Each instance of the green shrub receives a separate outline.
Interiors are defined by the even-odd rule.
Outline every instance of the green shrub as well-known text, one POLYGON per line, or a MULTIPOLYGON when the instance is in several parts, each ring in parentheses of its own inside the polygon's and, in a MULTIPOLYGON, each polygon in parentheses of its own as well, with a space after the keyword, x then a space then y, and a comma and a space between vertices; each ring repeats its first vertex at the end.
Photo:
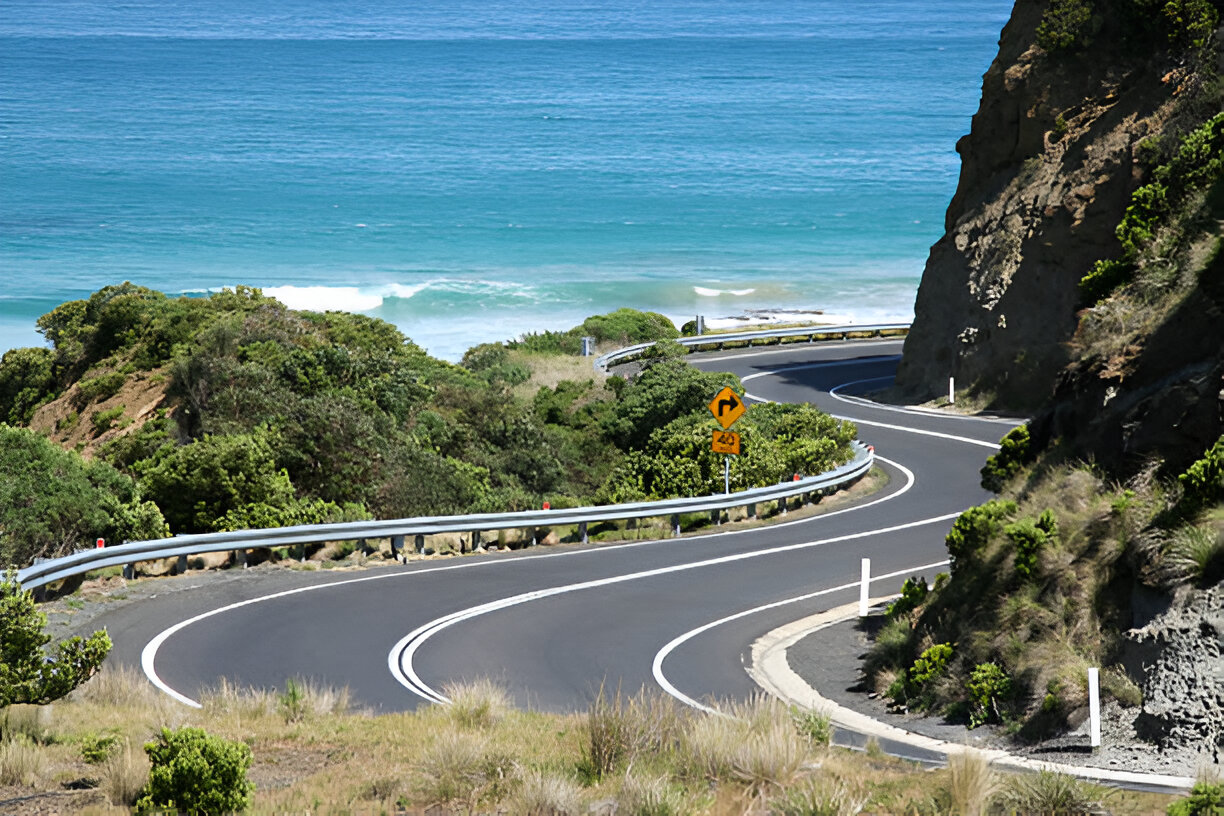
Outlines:
POLYGON ((900 598, 888 605, 886 612, 886 616, 891 619, 895 619, 907 614, 920 606, 927 596, 929 591, 925 578, 917 577, 906 578, 903 584, 900 598))
POLYGON ((814 710, 791 707, 791 715, 798 733, 813 745, 826 746, 831 743, 832 735, 832 725, 829 717, 814 710))
POLYGON ((1030 449, 1031 443, 1028 425, 1021 425, 1011 430, 1001 439, 999 452, 991 456, 981 470, 981 484, 986 489, 998 493, 1010 478, 1020 471, 1023 466, 1031 461, 1030 449))
POLYGON ((254 785, 246 777, 252 762, 251 750, 246 744, 212 736, 197 728, 185 727, 175 731, 163 727, 158 739, 144 746, 152 764, 149 780, 136 805, 138 812, 165 811, 195 813, 226 813, 245 810, 249 806, 254 785))
POLYGON ((1221 816, 1224 812, 1224 784, 1201 781, 1195 784, 1187 797, 1173 802, 1167 808, 1167 816, 1221 816))
POLYGON ((923 651, 910 668, 898 678, 896 682, 887 690, 887 696, 897 701, 914 701, 922 695, 928 683, 944 674, 954 654, 954 647, 949 643, 934 645, 923 651))
POLYGON ((1184 489, 1183 503, 1190 510, 1218 501, 1224 496, 1224 436, 1221 436, 1205 453, 1203 457, 1195 462, 1182 474, 1178 478, 1184 489))
POLYGON ((1168 188, 1158 182, 1152 182, 1135 190, 1122 221, 1116 229, 1116 235, 1122 246, 1125 258, 1134 259, 1153 238, 1158 225, 1170 208, 1168 188))
POLYGON ((1059 529, 1056 515, 1053 510, 1047 508, 1040 515, 1036 523, 1036 527, 1044 532, 1049 539, 1057 539, 1059 534, 1059 529))
POLYGON ((959 516, 946 538, 946 543, 951 559, 951 567, 953 575, 958 571, 958 564, 962 565, 982 551, 993 536, 1002 530, 1002 522, 1016 512, 1016 504, 1010 501, 992 500, 983 505, 968 509, 959 516))
POLYGON ((116 420, 123 416, 126 408, 122 404, 105 410, 95 412, 92 416, 92 422, 94 430, 96 434, 101 434, 111 429, 115 424, 116 420))
POLYGON ((1224 576, 1224 534, 1214 528, 1189 525, 1175 530, 1161 551, 1161 572, 1169 583, 1194 583, 1203 587, 1210 586, 1224 576))
POLYGON ((126 381, 126 376, 120 372, 112 372, 94 377, 80 380, 77 384, 78 389, 74 400, 79 407, 83 407, 96 401, 107 399, 117 393, 126 381))
POLYGON ((974 728, 988 722, 1001 722, 1003 717, 999 706, 1012 695, 1012 681, 1005 671, 994 662, 977 664, 971 674, 967 686, 971 702, 969 727, 974 728))
POLYGON ((56 390, 55 385, 54 352, 45 348, 19 348, 6 351, 0 359, 0 421, 18 425, 27 423, 39 405, 55 397, 56 390))
POLYGON ((1090 3, 1085 0, 1053 0, 1044 13, 1036 33, 1038 46, 1051 53, 1075 51, 1087 46, 1090 40, 1093 11, 1090 3))
POLYGON ((1199 49, 1208 44, 1218 24, 1219 18, 1218 12, 1209 0, 1167 0, 1162 9, 1168 29, 1168 37, 1171 45, 1184 48, 1199 49))
POLYGON ((1011 777, 993 801, 995 808, 1004 813, 1013 814, 1081 814, 1085 816, 1110 813, 1104 803, 1113 793, 1101 786, 1079 780, 1066 774, 1042 770, 1035 774, 1017 774, 1011 777))
POLYGON ((1093 269, 1078 282, 1081 306, 1090 306, 1099 302, 1119 287, 1133 279, 1136 267, 1132 260, 1099 260, 1094 264, 1093 269))
POLYGON ((1048 539, 1047 532, 1031 519, 1024 519, 1004 527, 1004 532, 1012 542, 1015 550, 1013 564, 1017 573, 1022 579, 1027 580, 1035 575, 1037 568, 1039 551, 1048 539))

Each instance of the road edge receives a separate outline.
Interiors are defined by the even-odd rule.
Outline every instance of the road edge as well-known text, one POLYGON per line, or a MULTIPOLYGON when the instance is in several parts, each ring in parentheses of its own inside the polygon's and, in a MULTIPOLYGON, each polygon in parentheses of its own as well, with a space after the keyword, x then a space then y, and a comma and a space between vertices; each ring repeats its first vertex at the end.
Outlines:
MULTIPOLYGON (((1034 772, 1043 770, 1064 773, 1081 779, 1114 785, 1139 786, 1171 792, 1187 792, 1195 783, 1195 778, 1086 767, 1034 760, 997 749, 978 749, 918 734, 889 724, 836 703, 822 695, 790 667, 787 654, 791 647, 809 634, 857 617, 858 606, 856 602, 808 616, 772 630, 754 641, 751 647, 751 664, 747 671, 752 680, 767 693, 787 703, 823 713, 837 726, 871 737, 888 740, 949 756, 963 753, 969 750, 980 751, 992 765, 1009 770, 1034 772)), ((883 596, 870 601, 873 608, 895 596, 883 596)))

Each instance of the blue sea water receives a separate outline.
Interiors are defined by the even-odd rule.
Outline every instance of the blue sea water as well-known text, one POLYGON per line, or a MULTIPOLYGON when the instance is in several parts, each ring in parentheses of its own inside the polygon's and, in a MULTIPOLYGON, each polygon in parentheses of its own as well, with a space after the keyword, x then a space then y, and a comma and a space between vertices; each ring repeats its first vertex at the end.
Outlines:
POLYGON ((261 286, 297 308, 358 310, 390 320, 434 354, 456 360, 469 345, 542 328, 566 328, 592 313, 628 306, 659 310, 679 320, 737 314, 746 309, 820 309, 865 320, 909 316, 927 249, 939 237, 959 168, 954 142, 967 132, 1010 0, 446 0, 197 0, 6 0, 0 8, 0 348, 40 343, 33 320, 59 303, 126 279, 177 295, 242 284, 261 286))

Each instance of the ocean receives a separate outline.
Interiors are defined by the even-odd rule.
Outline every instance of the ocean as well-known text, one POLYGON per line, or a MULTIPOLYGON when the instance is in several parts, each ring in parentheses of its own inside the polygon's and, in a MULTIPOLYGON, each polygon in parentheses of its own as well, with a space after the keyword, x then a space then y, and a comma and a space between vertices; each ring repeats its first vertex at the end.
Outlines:
POLYGON ((449 0, 276 0, 6 0, 0 10, 0 349, 42 343, 33 321, 60 303, 127 279, 177 296, 242 284, 260 287, 296 308, 353 310, 385 318, 436 356, 456 361, 469 346, 547 328, 566 329, 592 314, 627 306, 663 312, 677 321, 736 316, 748 310, 819 310, 860 320, 909 319, 927 249, 943 233, 943 215, 960 170, 954 143, 967 130, 1011 3, 1006 0, 449 0))

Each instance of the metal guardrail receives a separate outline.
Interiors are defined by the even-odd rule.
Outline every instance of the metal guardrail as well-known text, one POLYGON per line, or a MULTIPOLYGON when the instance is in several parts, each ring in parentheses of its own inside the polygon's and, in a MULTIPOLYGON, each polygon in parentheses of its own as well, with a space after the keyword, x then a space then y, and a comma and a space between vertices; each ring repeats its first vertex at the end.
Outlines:
POLYGON ((788 482, 726 494, 613 505, 551 510, 540 510, 325 524, 177 536, 169 538, 134 542, 79 552, 65 557, 44 561, 18 571, 18 581, 27 590, 105 567, 134 564, 143 561, 229 551, 376 538, 503 529, 552 527, 579 524, 584 532, 587 523, 669 516, 677 535, 680 514, 718 511, 824 491, 849 484, 867 473, 875 462, 873 449, 856 440, 852 461, 825 473, 788 482))
MULTIPOLYGON (((819 339, 844 339, 850 335, 882 336, 887 332, 908 332, 910 323, 877 324, 797 327, 711 334, 678 338, 676 342, 689 348, 709 346, 720 350, 730 343, 746 343, 750 345, 757 341, 779 340, 793 338, 808 338, 809 342, 819 339)), ((598 369, 606 370, 609 365, 626 362, 636 358, 656 343, 650 342, 620 348, 596 358, 593 365, 598 369)))

